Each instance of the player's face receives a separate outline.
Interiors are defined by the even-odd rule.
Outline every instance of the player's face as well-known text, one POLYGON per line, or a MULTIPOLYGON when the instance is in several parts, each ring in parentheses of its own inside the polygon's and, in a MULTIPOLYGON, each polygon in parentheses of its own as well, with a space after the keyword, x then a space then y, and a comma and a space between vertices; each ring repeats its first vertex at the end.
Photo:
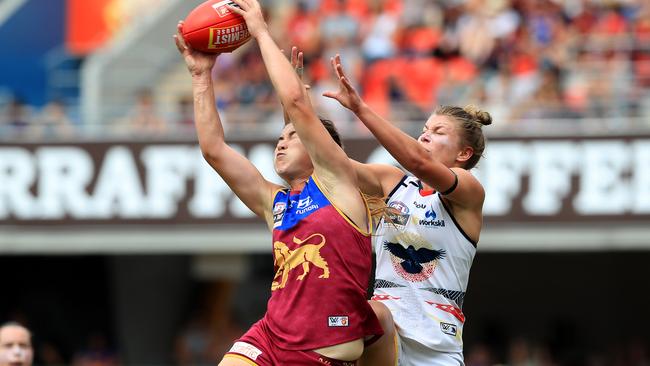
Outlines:
POLYGON ((455 122, 446 116, 432 115, 426 123, 418 140, 418 141, 431 155, 435 159, 450 167, 456 166, 456 158, 460 151, 460 137, 455 122))
POLYGON ((313 165, 305 147, 299 138, 292 124, 287 124, 284 128, 279 138, 275 149, 274 162, 275 169, 279 176, 285 179, 301 175, 309 175, 313 169, 313 165))
POLYGON ((0 332, 0 366, 28 366, 32 364, 33 354, 29 332, 22 327, 16 326, 5 326, 0 332))

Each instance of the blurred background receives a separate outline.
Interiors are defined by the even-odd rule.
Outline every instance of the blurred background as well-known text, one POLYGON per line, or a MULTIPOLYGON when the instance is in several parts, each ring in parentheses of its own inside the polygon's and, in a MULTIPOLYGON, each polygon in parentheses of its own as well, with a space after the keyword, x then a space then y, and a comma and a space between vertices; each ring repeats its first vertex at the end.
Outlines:
MULTIPOLYGON (((475 173, 486 187, 485 222, 464 306, 466 365, 548 366, 552 365, 627 366, 650 365, 649 267, 650 257, 650 1, 636 0, 263 0, 274 37, 286 51, 295 44, 305 52, 306 74, 319 113, 335 121, 344 136, 347 153, 360 161, 395 163, 352 115, 319 94, 335 88, 328 59, 339 52, 353 82, 369 105, 415 137, 437 105, 474 103, 493 115, 494 125, 484 128, 490 142, 475 173)), ((214 365, 237 337, 264 314, 273 272, 269 232, 202 160, 194 133, 190 77, 171 40, 176 26, 201 0, 0 0, 0 273, 3 289, 0 299, 0 322, 17 319, 33 331, 37 365, 214 365)), ((280 181, 273 171, 272 152, 282 125, 282 113, 253 41, 233 53, 220 56, 214 69, 216 99, 229 139, 271 180, 280 181)))

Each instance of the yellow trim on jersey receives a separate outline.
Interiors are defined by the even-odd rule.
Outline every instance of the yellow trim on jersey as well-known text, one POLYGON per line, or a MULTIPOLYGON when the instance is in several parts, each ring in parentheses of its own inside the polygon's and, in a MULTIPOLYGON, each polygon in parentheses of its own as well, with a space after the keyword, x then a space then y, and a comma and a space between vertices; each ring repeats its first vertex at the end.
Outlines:
POLYGON ((358 191, 364 203, 366 210, 367 220, 368 220, 367 224, 368 230, 362 229, 349 219, 333 202, 330 197, 322 187, 317 177, 312 173, 311 177, 318 188, 328 200, 338 213, 342 217, 360 233, 365 236, 370 236, 372 228, 372 220, 370 210, 368 204, 361 191, 358 191))
POLYGON ((276 198, 278 192, 284 191, 286 190, 290 190, 290 188, 281 186, 281 187, 275 189, 272 195, 272 204, 275 199, 275 196, 276 198))
POLYGON ((236 354, 228 353, 224 355, 224 358, 227 358, 226 357, 239 359, 253 366, 259 366, 259 365, 248 358, 244 356, 236 354))
POLYGON ((395 355, 394 366, 398 366, 399 356, 399 349, 400 351, 399 344, 399 336, 396 328, 393 330, 395 331, 394 336, 394 341, 395 355))

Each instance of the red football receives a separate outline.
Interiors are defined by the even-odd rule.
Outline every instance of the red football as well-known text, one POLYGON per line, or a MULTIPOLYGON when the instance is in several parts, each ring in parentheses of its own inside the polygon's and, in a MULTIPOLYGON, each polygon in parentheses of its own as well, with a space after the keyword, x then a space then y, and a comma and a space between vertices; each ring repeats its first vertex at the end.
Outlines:
POLYGON ((182 33, 185 40, 191 47, 197 50, 210 53, 220 53, 231 52, 246 42, 250 39, 250 35, 243 17, 229 10, 225 5, 238 6, 230 0, 208 0, 198 6, 187 15, 182 28, 182 33))

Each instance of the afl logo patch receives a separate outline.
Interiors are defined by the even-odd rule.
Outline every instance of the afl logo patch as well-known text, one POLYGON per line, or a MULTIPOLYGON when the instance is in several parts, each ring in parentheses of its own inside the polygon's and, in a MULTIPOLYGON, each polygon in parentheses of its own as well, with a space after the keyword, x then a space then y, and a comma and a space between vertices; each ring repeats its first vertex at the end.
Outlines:
POLYGON ((390 202, 388 206, 393 209, 397 211, 397 213, 404 214, 408 214, 409 210, 408 206, 404 203, 400 201, 392 201, 394 202, 390 202))
POLYGON ((410 217, 409 210, 408 206, 404 203, 400 201, 393 201, 388 204, 388 216, 391 222, 385 222, 384 225, 389 225, 396 226, 402 228, 406 225, 410 217))
POLYGON ((286 211, 286 203, 284 202, 277 202, 274 207, 273 210, 273 223, 274 223, 273 227, 275 228, 281 226, 284 215, 286 211))

